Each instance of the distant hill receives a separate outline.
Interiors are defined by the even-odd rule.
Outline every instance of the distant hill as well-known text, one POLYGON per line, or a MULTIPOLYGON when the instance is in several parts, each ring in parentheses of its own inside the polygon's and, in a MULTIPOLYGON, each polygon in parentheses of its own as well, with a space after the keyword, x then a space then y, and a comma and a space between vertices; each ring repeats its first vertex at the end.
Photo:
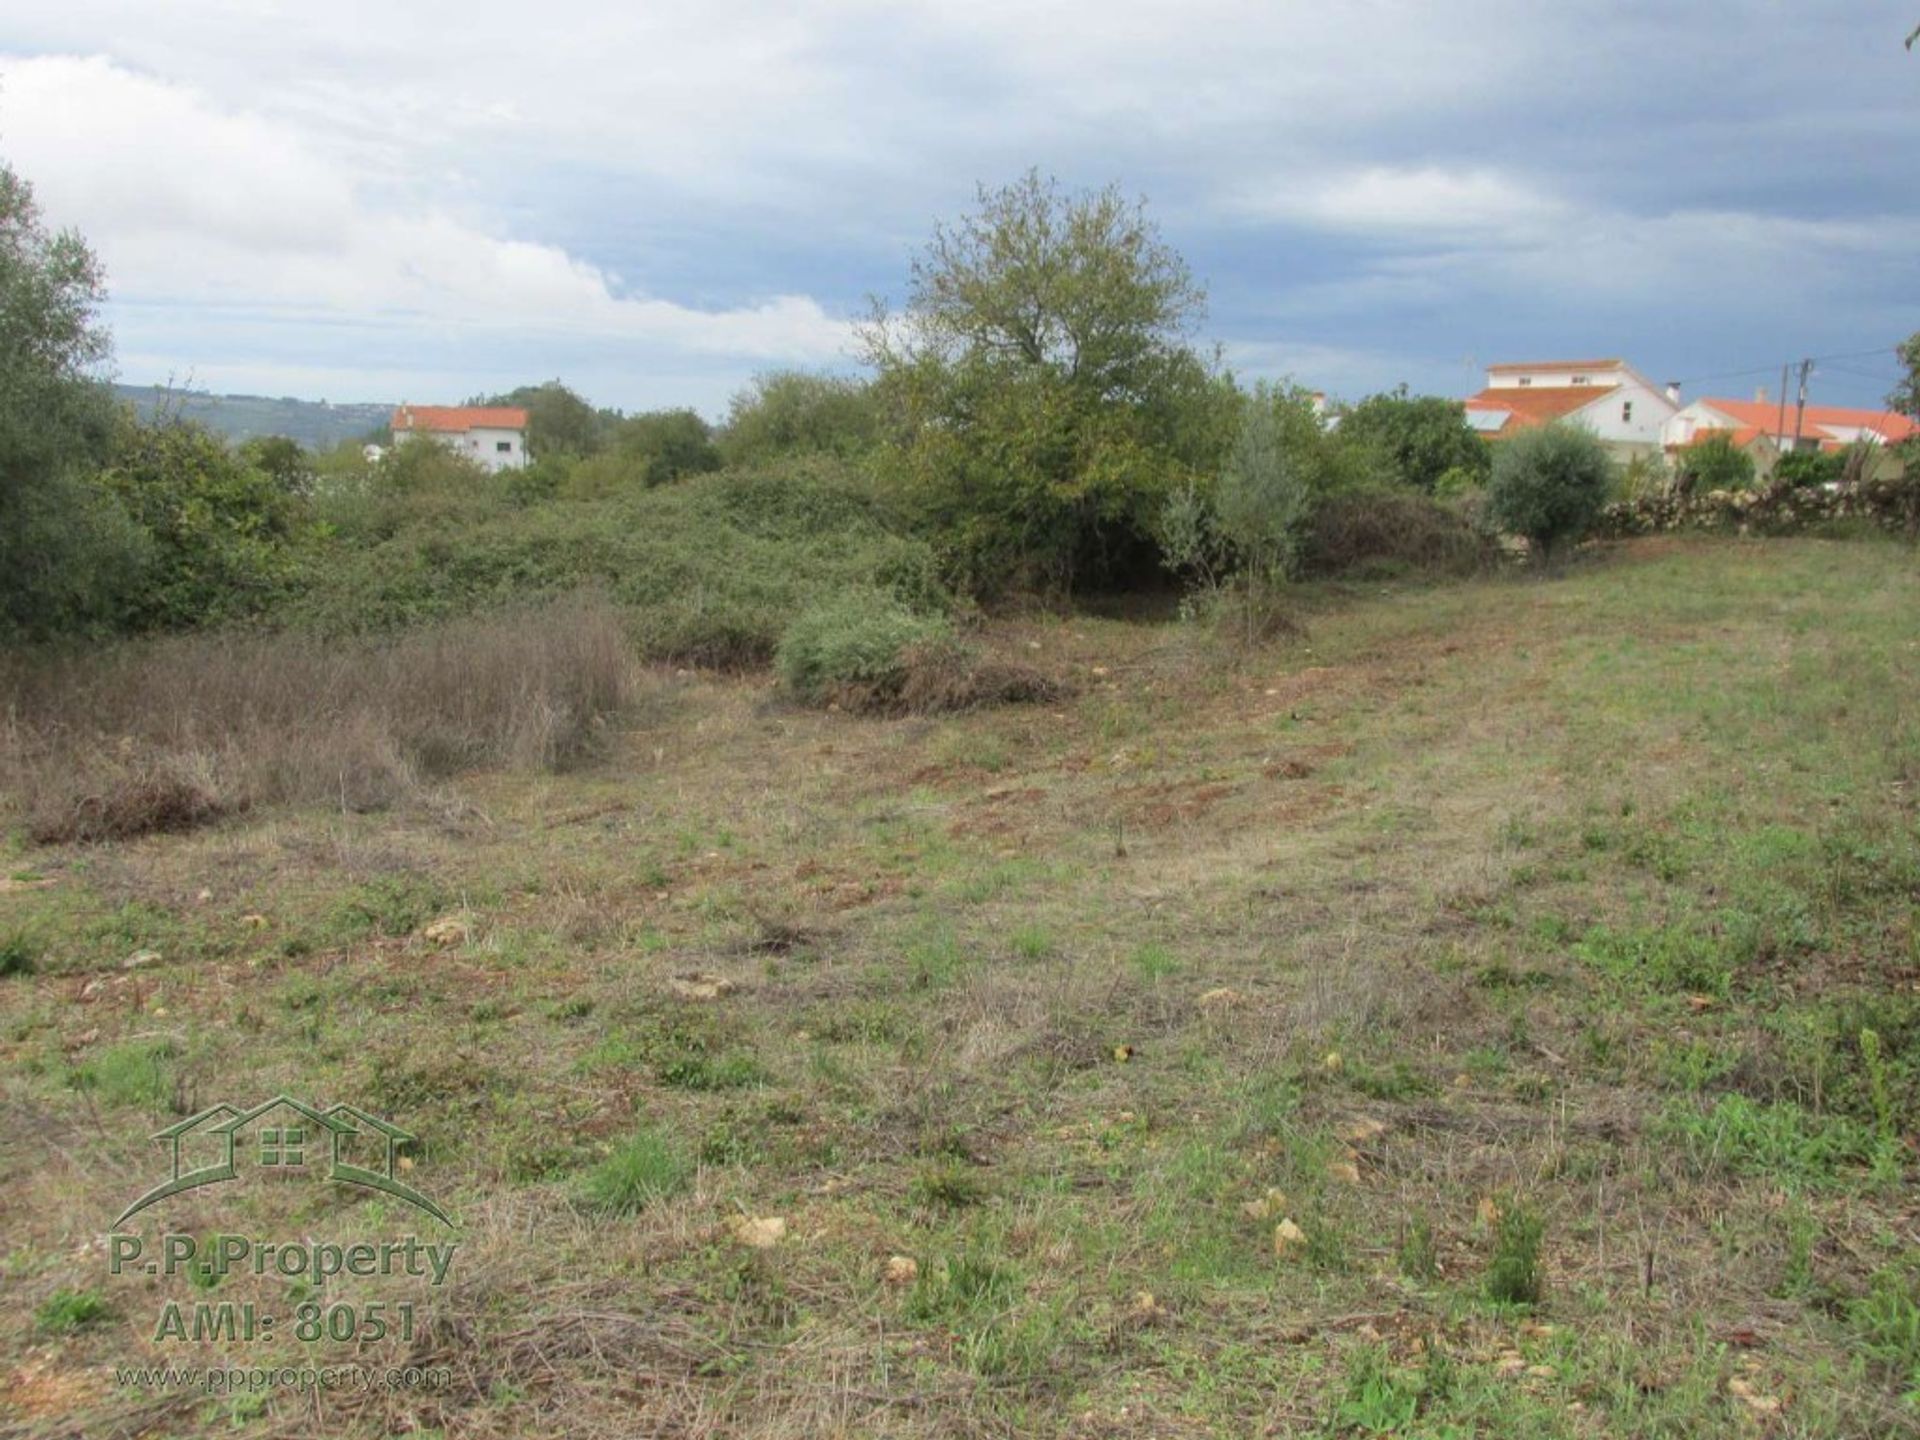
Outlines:
POLYGON ((394 406, 383 403, 335 403, 248 395, 217 395, 202 391, 167 390, 163 387, 116 384, 113 388, 118 398, 134 405, 144 419, 163 407, 200 423, 236 442, 260 436, 286 436, 313 450, 326 450, 346 440, 357 440, 387 426, 394 406))

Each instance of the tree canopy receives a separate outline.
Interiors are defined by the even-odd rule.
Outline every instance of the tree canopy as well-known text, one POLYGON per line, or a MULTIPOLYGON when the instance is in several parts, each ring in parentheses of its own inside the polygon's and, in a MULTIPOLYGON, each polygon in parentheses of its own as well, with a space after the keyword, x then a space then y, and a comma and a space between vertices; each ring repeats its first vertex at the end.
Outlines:
POLYGON ((110 445, 113 416, 110 394, 96 373, 111 352, 110 338, 96 311, 104 292, 103 270, 77 233, 47 229, 29 184, 0 162, 0 632, 37 633, 102 619, 113 591, 129 582, 139 565, 140 538, 110 497, 89 482, 89 473, 110 445))
POLYGON ((1350 409, 1341 420, 1342 434, 1357 444, 1373 447, 1397 481, 1432 495, 1450 471, 1461 472, 1472 481, 1483 483, 1491 471, 1489 447, 1467 424, 1460 402, 1443 397, 1411 395, 1404 384, 1391 392, 1369 396, 1350 409))
POLYGON ((897 467, 929 524, 942 533, 961 579, 979 589, 1015 582, 1070 587, 1080 578, 1106 579, 1153 559, 1151 534, 1166 496, 1179 483, 1213 469, 1232 435, 1233 391, 1194 353, 1187 336, 1204 309, 1204 293, 1143 211, 1113 188, 1073 194, 1032 172, 1007 187, 979 190, 976 210, 952 226, 941 225, 912 268, 907 302, 898 316, 878 311, 862 332, 867 356, 878 372, 878 399, 897 467))

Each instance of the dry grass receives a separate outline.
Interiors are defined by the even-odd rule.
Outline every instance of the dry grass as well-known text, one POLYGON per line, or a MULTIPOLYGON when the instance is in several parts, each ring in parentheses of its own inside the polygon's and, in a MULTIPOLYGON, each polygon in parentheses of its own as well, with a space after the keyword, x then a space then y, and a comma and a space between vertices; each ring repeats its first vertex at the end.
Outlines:
POLYGON ((0 786, 19 809, 30 837, 42 843, 103 840, 188 829, 221 816, 272 803, 322 804, 354 812, 381 808, 441 777, 481 767, 538 772, 560 769, 594 749, 608 718, 632 703, 638 673, 614 609, 595 599, 575 599, 535 610, 446 624, 389 641, 329 642, 301 635, 224 634, 132 643, 99 653, 15 658, 0 671, 0 786))

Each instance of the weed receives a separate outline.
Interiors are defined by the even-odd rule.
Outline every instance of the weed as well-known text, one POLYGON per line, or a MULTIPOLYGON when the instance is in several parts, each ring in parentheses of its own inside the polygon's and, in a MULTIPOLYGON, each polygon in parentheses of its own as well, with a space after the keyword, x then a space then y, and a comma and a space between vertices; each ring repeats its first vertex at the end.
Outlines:
POLYGON ((1044 928, 1028 925, 1016 928, 1011 937, 1011 943, 1015 954, 1024 960, 1037 961, 1049 958, 1055 951, 1055 943, 1052 937, 1044 928))
POLYGON ((603 1215, 629 1216, 684 1189, 691 1178, 692 1166, 678 1145, 665 1135, 652 1129, 643 1129, 627 1139, 591 1169, 583 1179, 581 1193, 587 1208, 603 1215))
POLYGON ((56 1291, 35 1309, 35 1326, 41 1333, 49 1335, 66 1335, 99 1323, 110 1317, 112 1310, 107 1298, 97 1290, 76 1290, 64 1288, 56 1291))
POLYGON ((31 975, 37 970, 42 948, 22 931, 0 936, 0 978, 31 975))
POLYGON ((445 890, 426 877, 399 874, 380 876, 357 887, 339 900, 333 908, 332 928, 343 940, 377 935, 392 938, 406 937, 441 911, 449 901, 445 890))
POLYGON ((1787 1101, 1763 1106, 1742 1095, 1722 1096, 1708 1114, 1686 1106, 1671 1107, 1660 1119, 1657 1133, 1685 1147, 1691 1168, 1698 1174, 1709 1174, 1723 1168, 1737 1174, 1767 1176, 1779 1182, 1832 1183, 1848 1168, 1868 1165, 1876 1150, 1874 1135, 1865 1127, 1844 1117, 1815 1115, 1787 1101))
POLYGON ((930 1209, 958 1210, 981 1204, 987 1197, 987 1187, 979 1177, 963 1165, 952 1161, 943 1161, 923 1169, 916 1177, 911 1188, 911 1198, 917 1203, 930 1209))
POLYGON ((1848 1316, 1868 1356, 1894 1374, 1909 1390, 1920 1391, 1920 1262, 1911 1262, 1880 1270, 1872 1278, 1867 1292, 1848 1307, 1848 1316))
POLYGON ((174 1063, 177 1049, 171 1040, 154 1041, 134 1041, 106 1048, 70 1071, 69 1082, 74 1088, 89 1090, 105 1103, 158 1110, 170 1104, 175 1094, 174 1063))
POLYGON ((1522 1305, 1538 1304, 1545 1286, 1540 1252, 1545 1227, 1537 1211, 1517 1199, 1502 1208, 1495 1225, 1494 1250, 1485 1279, 1488 1298, 1498 1303, 1522 1305))
POLYGON ((978 1248, 956 1254, 921 1271, 906 1303, 906 1316, 920 1322, 949 1322, 1008 1309, 1018 1300, 1023 1289, 1019 1273, 978 1248))
POLYGON ((1437 1087, 1429 1078, 1416 1071, 1404 1061, 1397 1059, 1384 1066, 1374 1066, 1364 1061, 1348 1059, 1343 1066, 1342 1073, 1351 1089, 1371 1098, 1381 1100, 1406 1100, 1434 1093, 1437 1087))
POLYGON ((1178 973, 1181 967, 1177 959, 1163 946, 1156 944, 1146 944, 1135 950, 1130 958, 1130 964, 1142 981, 1152 984, 1178 973))
POLYGON ((663 1085, 690 1091, 709 1092, 755 1087, 767 1083, 769 1077, 763 1066, 751 1055, 743 1053, 716 1055, 695 1052, 675 1056, 661 1061, 655 1072, 663 1085))
POLYGON ((1383 1347, 1368 1346, 1355 1353, 1347 1362, 1344 1393, 1335 1411, 1339 1425, 1370 1435, 1389 1435, 1400 1433, 1413 1423, 1419 1411, 1422 1389, 1418 1379, 1395 1369, 1383 1347))
POLYGON ((1575 948, 1576 954, 1603 972, 1659 991, 1727 996, 1735 969, 1723 943, 1680 926, 1619 931, 1596 925, 1575 948))
POLYGON ((1433 1281, 1439 1274, 1437 1247, 1431 1222, 1423 1215, 1415 1215, 1403 1225, 1398 1255, 1399 1269, 1407 1278, 1424 1283, 1433 1281))

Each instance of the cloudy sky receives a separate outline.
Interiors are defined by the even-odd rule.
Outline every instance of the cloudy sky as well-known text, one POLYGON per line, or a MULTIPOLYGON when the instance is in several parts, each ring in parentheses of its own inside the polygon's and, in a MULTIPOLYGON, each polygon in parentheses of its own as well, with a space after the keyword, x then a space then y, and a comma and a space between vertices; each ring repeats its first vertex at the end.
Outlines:
POLYGON ((597 402, 632 409, 689 403, 714 415, 752 373, 784 365, 849 367, 848 325, 871 295, 900 296, 910 258, 937 220, 966 210, 977 182, 1002 183, 1033 165, 1074 187, 1115 182, 1139 195, 1211 292, 1202 332, 1242 375, 1288 376, 1347 397, 1394 385, 1463 395, 1490 361, 1617 354, 1695 394, 1749 394, 1792 358, 1822 356, 1813 395, 1834 403, 1876 403, 1894 374, 1891 344, 1920 327, 1920 54, 1902 50, 1920 0, 1623 0, 1572 6, 1501 0, 959 0, 939 5, 820 0, 499 3, 13 0, 0 27, 0 155, 33 182, 51 219, 79 227, 107 263, 120 378, 314 398, 437 401, 560 375, 597 402))

